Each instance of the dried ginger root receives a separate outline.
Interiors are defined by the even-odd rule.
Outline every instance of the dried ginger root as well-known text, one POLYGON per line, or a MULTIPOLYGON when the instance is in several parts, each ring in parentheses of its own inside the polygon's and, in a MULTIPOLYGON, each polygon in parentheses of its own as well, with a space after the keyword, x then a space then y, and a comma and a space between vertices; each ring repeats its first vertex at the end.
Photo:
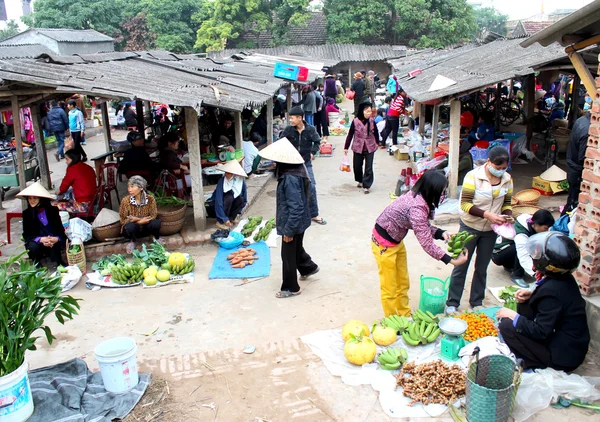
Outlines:
POLYGON ((409 405, 413 405, 419 401, 425 405, 437 403, 438 404, 446 404, 466 394, 466 375, 458 365, 446 365, 440 360, 434 362, 430 362, 418 365, 413 362, 405 364, 400 372, 396 377, 397 380, 396 387, 403 387, 403 395, 412 399, 409 405))

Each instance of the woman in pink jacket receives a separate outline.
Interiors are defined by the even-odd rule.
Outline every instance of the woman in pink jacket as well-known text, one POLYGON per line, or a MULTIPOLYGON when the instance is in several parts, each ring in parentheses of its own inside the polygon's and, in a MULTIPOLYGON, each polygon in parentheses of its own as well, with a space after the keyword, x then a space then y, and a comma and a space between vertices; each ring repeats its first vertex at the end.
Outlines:
POLYGON ((364 102, 359 105, 357 113, 350 127, 345 144, 344 152, 347 156, 350 145, 352 144, 354 173, 358 188, 364 188, 364 193, 368 194, 372 185, 374 180, 373 167, 374 154, 377 149, 379 141, 379 135, 377 127, 372 117, 373 111, 371 102, 364 102))

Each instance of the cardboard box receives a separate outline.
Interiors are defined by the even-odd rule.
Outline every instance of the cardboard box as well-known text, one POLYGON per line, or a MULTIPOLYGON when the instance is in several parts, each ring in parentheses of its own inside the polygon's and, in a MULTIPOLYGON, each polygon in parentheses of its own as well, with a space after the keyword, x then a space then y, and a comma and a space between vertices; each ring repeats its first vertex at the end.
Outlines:
POLYGON ((394 150, 394 156, 397 160, 402 161, 407 161, 409 158, 409 148, 405 146, 401 146, 394 150))
POLYGON ((532 188, 538 191, 543 195, 547 196, 551 196, 564 191, 560 188, 558 182, 550 182, 542 179, 538 176, 533 178, 532 184, 532 188))

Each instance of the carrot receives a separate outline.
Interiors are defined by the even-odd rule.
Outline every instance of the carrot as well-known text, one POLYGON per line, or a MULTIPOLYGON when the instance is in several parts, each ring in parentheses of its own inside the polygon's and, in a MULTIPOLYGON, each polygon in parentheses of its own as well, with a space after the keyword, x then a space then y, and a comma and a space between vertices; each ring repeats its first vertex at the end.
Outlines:
POLYGON ((234 265, 238 264, 244 260, 242 257, 237 257, 232 260, 231 259, 231 264, 234 265))
POLYGON ((246 261, 243 261, 238 264, 234 265, 232 265, 232 268, 244 268, 246 265, 246 261))

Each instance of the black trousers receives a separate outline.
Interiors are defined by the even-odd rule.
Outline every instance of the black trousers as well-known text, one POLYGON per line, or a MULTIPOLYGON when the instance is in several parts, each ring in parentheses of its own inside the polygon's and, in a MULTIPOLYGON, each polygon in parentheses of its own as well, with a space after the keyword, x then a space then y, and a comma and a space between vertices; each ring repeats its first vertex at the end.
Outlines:
MULTIPOLYGON (((233 191, 229 191, 224 194, 223 199, 223 208, 224 214, 228 216, 229 220, 233 222, 238 215, 240 214, 243 207, 243 203, 244 201, 241 195, 234 199, 233 191)), ((207 212, 208 216, 212 218, 216 218, 216 213, 214 207, 214 201, 207 208, 207 212)), ((223 223, 225 222, 217 218, 219 223, 223 223)))
POLYGON ((381 133, 381 145, 385 145, 387 139, 391 132, 392 135, 392 143, 396 146, 398 142, 397 140, 400 122, 400 118, 396 116, 386 116, 386 123, 385 127, 381 133))
POLYGON ((370 153, 366 152, 360 153, 353 152, 353 164, 355 179, 356 183, 362 183, 365 188, 370 189, 373 183, 374 179, 373 166, 374 156, 374 152, 370 153), (364 171, 363 168, 363 161, 364 163, 364 171))
MULTIPOLYGON (((507 318, 503 318, 499 324, 499 328, 502 338, 516 357, 522 359, 524 369, 546 368, 553 366, 549 349, 542 343, 529 338, 522 334, 518 333, 513 325, 513 321, 507 318)), ((520 318, 527 316, 525 312, 522 308, 524 304, 519 304, 518 309, 520 314, 520 318)))
POLYGON ((330 136, 329 129, 329 123, 327 117, 325 107, 321 111, 317 111, 314 115, 314 119, 315 127, 319 136, 330 136))
POLYGON ((71 136, 74 142, 74 147, 73 149, 81 154, 82 159, 87 159, 87 155, 83 149, 81 144, 82 140, 82 136, 81 132, 71 132, 71 136))
POLYGON ((302 275, 306 275, 315 271, 318 266, 313 262, 311 258, 305 250, 303 244, 304 233, 294 235, 292 242, 282 241, 281 255, 282 259, 282 276, 283 280, 281 290, 284 291, 298 292, 300 289, 297 273, 298 272, 302 275))
POLYGON ((515 244, 511 244, 511 245, 498 252, 494 252, 492 256, 492 260, 495 264, 499 266, 503 266, 506 270, 511 272, 511 276, 518 278, 524 278, 525 272, 521 265, 517 255, 515 244))
POLYGON ((567 205, 565 208, 564 212, 570 211, 576 208, 578 204, 578 200, 582 178, 582 172, 571 170, 567 170, 567 178, 569 185, 567 205))
POLYGON ((48 257, 55 263, 58 265, 64 265, 62 258, 61 252, 65 245, 64 242, 60 242, 55 243, 53 247, 50 248, 45 246, 40 243, 33 241, 29 241, 31 242, 27 242, 25 246, 28 252, 29 257, 35 264, 40 265, 43 258, 48 257))
POLYGON ((146 237, 152 235, 156 239, 160 238, 161 219, 154 219, 147 224, 141 225, 134 223, 126 223, 123 227, 123 236, 134 241, 140 238, 146 237))

